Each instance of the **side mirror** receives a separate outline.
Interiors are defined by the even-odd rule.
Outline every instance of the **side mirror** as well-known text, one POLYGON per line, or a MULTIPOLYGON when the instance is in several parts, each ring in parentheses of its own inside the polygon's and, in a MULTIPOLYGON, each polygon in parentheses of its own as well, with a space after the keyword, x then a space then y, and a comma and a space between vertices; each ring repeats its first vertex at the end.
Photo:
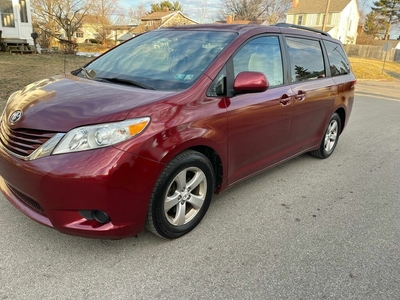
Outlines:
POLYGON ((267 90, 269 88, 269 84, 267 79, 264 73, 258 72, 245 71, 240 73, 239 73, 235 79, 234 83, 233 88, 235 92, 240 92, 244 93, 249 92, 263 92, 267 90))

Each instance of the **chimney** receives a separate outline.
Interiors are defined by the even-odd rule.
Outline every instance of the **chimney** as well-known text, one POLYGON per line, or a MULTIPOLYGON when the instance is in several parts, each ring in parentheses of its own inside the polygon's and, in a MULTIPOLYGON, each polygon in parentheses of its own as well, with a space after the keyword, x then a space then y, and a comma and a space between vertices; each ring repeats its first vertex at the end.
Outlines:
POLYGON ((294 8, 298 6, 299 2, 299 0, 293 0, 292 3, 292 7, 294 8))
POLYGON ((228 15, 226 19, 226 23, 229 24, 231 24, 233 20, 233 19, 232 15, 228 15))

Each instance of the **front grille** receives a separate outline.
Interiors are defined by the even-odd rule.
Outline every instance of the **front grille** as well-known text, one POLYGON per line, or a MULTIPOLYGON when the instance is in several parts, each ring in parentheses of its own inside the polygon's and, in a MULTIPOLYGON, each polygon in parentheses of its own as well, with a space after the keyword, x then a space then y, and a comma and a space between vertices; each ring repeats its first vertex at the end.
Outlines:
POLYGON ((20 129, 13 129, 9 128, 3 120, 0 126, 0 142, 6 149, 15 154, 19 156, 26 157, 32 153, 39 147, 56 134, 55 132, 36 130, 18 128, 20 129))
POLYGON ((40 204, 31 198, 22 193, 14 188, 8 184, 7 185, 8 187, 19 200, 36 211, 44 215, 44 211, 40 204))

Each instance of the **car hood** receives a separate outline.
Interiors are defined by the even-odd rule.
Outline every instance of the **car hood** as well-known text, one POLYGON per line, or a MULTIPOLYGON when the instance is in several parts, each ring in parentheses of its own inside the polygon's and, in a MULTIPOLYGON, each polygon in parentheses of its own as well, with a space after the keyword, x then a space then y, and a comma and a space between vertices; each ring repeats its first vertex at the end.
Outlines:
POLYGON ((70 75, 51 78, 39 81, 29 85, 22 90, 11 95, 5 111, 5 120, 9 120, 12 114, 18 110, 22 111, 22 116, 20 120, 14 124, 8 124, 12 129, 23 128, 61 132, 66 132, 73 128, 84 125, 124 120, 132 109, 157 100, 173 93, 173 92, 146 90, 134 87, 101 82, 86 79, 70 75))

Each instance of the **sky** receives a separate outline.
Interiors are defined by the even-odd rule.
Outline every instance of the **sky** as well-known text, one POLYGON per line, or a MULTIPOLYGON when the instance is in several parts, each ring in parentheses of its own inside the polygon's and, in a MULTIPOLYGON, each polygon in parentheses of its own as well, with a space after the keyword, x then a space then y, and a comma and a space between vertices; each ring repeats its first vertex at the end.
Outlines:
MULTIPOLYGON (((218 10, 219 0, 168 0, 172 2, 178 1, 182 5, 183 9, 183 13, 190 18, 196 21, 201 21, 201 19, 207 19, 204 21, 214 21, 216 15, 218 10)), ((158 0, 119 0, 120 6, 127 8, 133 7, 137 7, 142 4, 144 5, 146 9, 151 10, 151 4, 154 4, 162 2, 162 0, 156 1, 158 0)))

